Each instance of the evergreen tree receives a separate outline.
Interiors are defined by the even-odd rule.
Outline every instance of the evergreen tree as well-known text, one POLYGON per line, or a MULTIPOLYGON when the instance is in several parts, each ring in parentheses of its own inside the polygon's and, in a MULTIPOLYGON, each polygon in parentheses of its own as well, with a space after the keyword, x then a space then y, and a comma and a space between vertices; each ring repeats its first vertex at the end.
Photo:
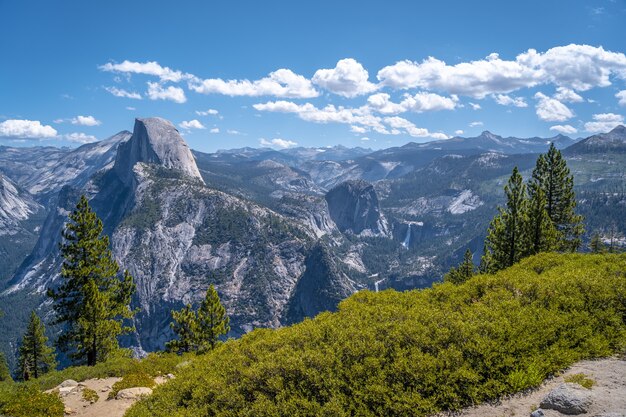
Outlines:
POLYGON ((542 252, 549 252, 557 249, 558 233, 548 214, 546 209, 547 201, 543 189, 536 183, 531 182, 528 187, 529 193, 528 218, 527 228, 528 244, 528 249, 526 255, 533 255, 542 252))
POLYGON ((606 247, 602 241, 600 234, 597 231, 592 237, 590 244, 590 248, 592 253, 596 254, 605 253, 606 251, 606 247))
POLYGON ((8 381, 12 381, 12 379, 10 371, 5 354, 3 353, 5 352, 0 351, 0 382, 8 381))
POLYGON ((560 250, 569 251, 576 251, 581 246, 581 237, 584 232, 584 228, 582 224, 583 218, 575 213, 576 201, 573 185, 573 176, 570 172, 566 162, 561 153, 552 143, 546 155, 540 155, 533 171, 531 183, 534 187, 541 188, 545 195, 547 213, 558 233, 558 244, 560 250))
POLYGON ((450 282, 454 284, 460 284, 466 281, 474 275, 476 270, 475 266, 473 262, 473 255, 470 249, 466 249, 463 260, 459 266, 455 268, 453 266, 450 270, 444 277, 444 282, 450 282))
POLYGON ((119 267, 113 258, 109 246, 109 240, 106 235, 102 236, 103 224, 89 205, 87 198, 83 195, 72 213, 62 233, 63 240, 59 248, 64 260, 61 270, 62 283, 57 289, 48 289, 48 295, 53 299, 56 316, 55 324, 65 324, 63 333, 56 342, 60 349, 70 352, 70 356, 74 361, 92 366, 98 362, 105 360, 119 349, 118 340, 119 336, 133 329, 123 325, 125 319, 131 319, 134 313, 129 306, 135 287, 132 277, 126 271, 122 280, 118 278, 119 267))
POLYGON ((183 353, 187 353, 192 351, 196 351, 198 347, 196 342, 198 338, 198 325, 197 314, 192 308, 191 304, 187 304, 184 308, 178 311, 172 311, 171 313, 173 321, 169 324, 173 331, 177 336, 177 338, 166 343, 166 350, 170 352, 183 353))
POLYGON ((529 246, 527 229, 528 217, 528 202, 525 184, 516 166, 504 189, 507 199, 506 208, 498 207, 499 214, 495 216, 490 225, 486 240, 486 251, 484 256, 488 259, 489 267, 488 272, 492 272, 509 267, 517 262, 527 254, 529 246))
POLYGON ((31 311, 30 320, 25 333, 23 337, 21 346, 19 347, 18 366, 19 377, 26 381, 31 378, 37 378, 55 368, 56 364, 54 349, 47 345, 48 339, 45 335, 45 329, 44 325, 36 313, 31 311))
POLYGON ((219 296, 213 285, 208 288, 205 298, 202 302, 197 313, 199 335, 198 346, 201 351, 214 349, 221 335, 225 335, 230 331, 229 320, 225 308, 221 303, 219 296))

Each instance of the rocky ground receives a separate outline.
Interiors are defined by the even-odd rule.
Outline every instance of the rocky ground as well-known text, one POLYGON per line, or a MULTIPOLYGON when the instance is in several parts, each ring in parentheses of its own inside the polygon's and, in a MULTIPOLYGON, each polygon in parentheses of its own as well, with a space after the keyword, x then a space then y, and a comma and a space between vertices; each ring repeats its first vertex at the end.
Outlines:
POLYGON ((487 404, 466 409, 454 414, 455 417, 480 417, 491 416, 496 417, 527 416, 538 417, 561 417, 565 415, 582 415, 590 417, 626 417, 626 358, 609 358, 607 359, 579 362, 560 375, 544 382, 542 386, 535 390, 505 399, 496 404, 487 404), (590 390, 575 384, 566 383, 567 378, 577 374, 582 374, 595 382, 590 390), (557 412, 554 408, 562 410, 557 412))

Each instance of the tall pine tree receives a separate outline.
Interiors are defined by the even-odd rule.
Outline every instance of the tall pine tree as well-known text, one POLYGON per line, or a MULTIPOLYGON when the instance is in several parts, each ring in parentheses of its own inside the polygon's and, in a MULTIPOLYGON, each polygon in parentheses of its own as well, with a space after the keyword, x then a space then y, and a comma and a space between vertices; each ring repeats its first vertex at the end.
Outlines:
POLYGON ((19 377, 26 381, 31 378, 37 378, 46 373, 56 368, 56 362, 54 349, 47 344, 48 339, 45 335, 45 327, 38 315, 33 311, 31 314, 28 326, 22 340, 22 344, 19 348, 18 363, 18 367, 19 377))
POLYGON ((547 200, 543 189, 536 183, 531 182, 528 187, 529 193, 529 198, 527 222, 528 247, 525 255, 533 255, 542 252, 555 251, 558 247, 558 233, 546 210, 547 200))
POLYGON ((575 213, 576 201, 574 190, 573 176, 570 172, 566 162, 561 153, 552 143, 547 153, 539 156, 532 174, 531 187, 542 190, 546 198, 545 206, 547 214, 551 220, 558 234, 558 249, 565 251, 575 251, 580 247, 582 234, 584 233, 583 218, 575 213))
POLYGON ((505 187, 505 192, 507 199, 506 208, 498 207, 499 214, 495 216, 490 225, 486 240, 486 250, 483 256, 489 260, 489 272, 494 272, 508 267, 516 263, 526 255, 528 250, 528 201, 525 185, 517 167, 515 167, 505 187))
POLYGON ((475 274, 476 270, 475 266, 473 262, 473 255, 470 249, 466 249, 463 260, 459 266, 455 268, 453 266, 450 270, 444 277, 444 282, 450 282, 454 284, 460 284, 466 281, 470 278, 475 274))
POLYGON ((53 299, 56 316, 55 324, 64 324, 64 331, 57 341, 59 348, 70 353, 70 357, 76 362, 92 366, 107 359, 119 349, 118 336, 133 330, 124 324, 124 320, 132 318, 134 313, 129 306, 135 287, 132 277, 126 271, 122 280, 119 276, 119 267, 113 258, 110 250, 108 237, 102 234, 103 224, 89 205, 87 198, 83 195, 71 215, 62 234, 63 240, 60 246, 60 251, 64 260, 61 270, 62 284, 57 288, 48 290, 48 295, 53 299))
POLYGON ((221 303, 219 296, 213 285, 210 285, 205 297, 200 306, 197 315, 198 320, 199 336, 198 344, 201 351, 214 349, 221 335, 225 335, 230 331, 229 320, 225 308, 221 303))
POLYGON ((198 350, 197 340, 198 328, 197 314, 192 308, 191 304, 188 304, 180 310, 171 312, 173 322, 169 325, 178 338, 166 343, 166 349, 170 352, 175 352, 179 354, 186 353, 198 350))

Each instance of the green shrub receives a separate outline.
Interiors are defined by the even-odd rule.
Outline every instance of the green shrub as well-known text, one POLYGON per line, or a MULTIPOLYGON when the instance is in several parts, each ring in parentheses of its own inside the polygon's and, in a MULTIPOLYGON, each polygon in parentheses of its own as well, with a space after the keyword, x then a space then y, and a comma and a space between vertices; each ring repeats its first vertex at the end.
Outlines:
POLYGON ((376 293, 361 291, 341 303, 336 313, 325 313, 296 325, 278 330, 257 329, 238 340, 226 342, 211 353, 192 359, 191 365, 180 369, 176 379, 156 388, 153 395, 135 404, 127 413, 128 417, 245 416, 380 416, 422 416, 486 401, 536 385, 548 376, 582 359, 610 355, 624 348, 626 337, 626 255, 543 254, 524 260, 517 265, 494 275, 477 275, 461 285, 442 284, 426 290, 400 293, 389 290, 376 293))
POLYGON ((99 400, 99 396, 95 390, 85 387, 82 391, 82 399, 90 403, 94 403, 98 401, 99 400))
POLYGON ((142 370, 138 370, 134 372, 127 374, 119 381, 113 384, 112 389, 108 397, 110 399, 115 398, 118 392, 122 390, 127 388, 142 387, 153 388, 156 384, 153 376, 142 370))
POLYGON ((570 375, 564 378, 564 381, 570 383, 574 383, 588 389, 591 389, 595 383, 596 382, 592 379, 588 378, 584 373, 580 373, 576 374, 570 375))
POLYGON ((14 417, 33 417, 37 416, 56 417, 64 417, 64 406, 61 400, 57 394, 49 394, 41 392, 33 385, 13 384, 3 386, 0 390, 0 415, 4 415, 14 417))

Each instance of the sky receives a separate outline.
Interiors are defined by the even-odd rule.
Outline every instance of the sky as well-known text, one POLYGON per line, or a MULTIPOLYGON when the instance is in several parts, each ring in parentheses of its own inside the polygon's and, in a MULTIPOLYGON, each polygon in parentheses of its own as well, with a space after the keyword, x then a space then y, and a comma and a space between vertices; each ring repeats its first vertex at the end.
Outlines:
POLYGON ((173 122, 192 148, 207 152, 240 147, 359 146, 376 149, 461 136, 478 136, 484 129, 503 136, 550 137, 560 133, 581 138, 624 124, 626 109, 626 0, 556 1, 370 1, 128 1, 0 0, 0 146, 75 146, 107 138, 122 130, 132 130, 134 118, 160 116, 173 122))

